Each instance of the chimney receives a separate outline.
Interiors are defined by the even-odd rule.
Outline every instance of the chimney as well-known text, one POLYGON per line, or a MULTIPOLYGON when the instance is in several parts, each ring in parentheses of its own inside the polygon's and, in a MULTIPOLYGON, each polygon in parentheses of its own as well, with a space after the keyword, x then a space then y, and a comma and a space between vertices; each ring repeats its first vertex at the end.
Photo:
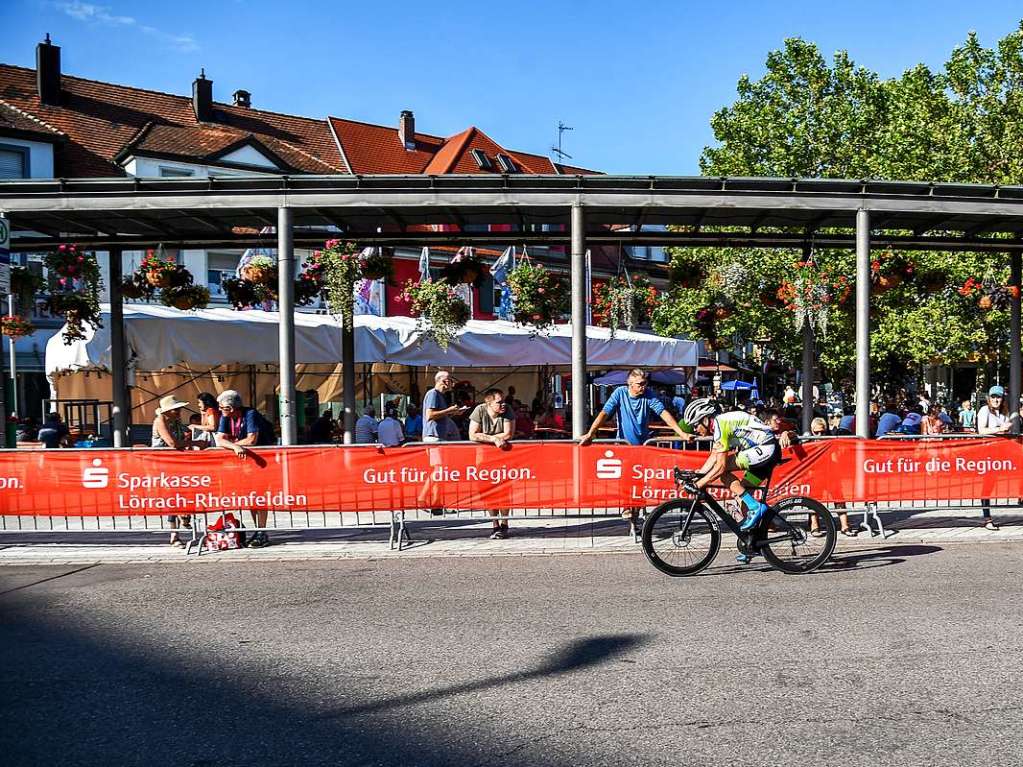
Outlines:
POLYGON ((209 122, 213 121, 212 95, 212 89, 213 85, 212 80, 205 79, 204 69, 202 69, 199 76, 193 83, 193 109, 197 120, 201 122, 209 122))
POLYGON ((410 151, 415 150, 415 119, 412 111, 408 110, 403 110, 400 114, 399 120, 398 135, 401 142, 405 149, 410 151))
POLYGON ((246 108, 251 108, 251 93, 245 90, 239 89, 233 93, 233 101, 235 106, 246 108))
POLYGON ((60 105, 61 78, 60 47, 51 44, 48 32, 45 41, 37 45, 36 57, 37 90, 41 102, 45 104, 60 105))

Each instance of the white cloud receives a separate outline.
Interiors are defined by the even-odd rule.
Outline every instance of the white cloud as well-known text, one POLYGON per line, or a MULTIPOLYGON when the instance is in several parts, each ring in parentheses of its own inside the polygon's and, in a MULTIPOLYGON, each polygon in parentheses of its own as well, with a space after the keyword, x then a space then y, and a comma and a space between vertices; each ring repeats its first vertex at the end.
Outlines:
POLYGON ((70 17, 81 22, 137 29, 144 34, 156 39, 171 49, 183 53, 199 51, 199 45, 191 34, 179 34, 169 33, 151 26, 139 23, 134 17, 115 14, 110 7, 83 2, 79 0, 72 0, 68 2, 58 2, 57 7, 70 17))

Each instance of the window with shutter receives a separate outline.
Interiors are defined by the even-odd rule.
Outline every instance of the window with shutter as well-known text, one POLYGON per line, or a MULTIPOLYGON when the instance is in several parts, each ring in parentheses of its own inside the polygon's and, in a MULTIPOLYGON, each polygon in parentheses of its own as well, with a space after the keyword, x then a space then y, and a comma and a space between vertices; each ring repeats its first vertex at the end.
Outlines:
POLYGON ((27 155, 26 151, 20 148, 0 147, 0 179, 19 179, 27 177, 27 155))

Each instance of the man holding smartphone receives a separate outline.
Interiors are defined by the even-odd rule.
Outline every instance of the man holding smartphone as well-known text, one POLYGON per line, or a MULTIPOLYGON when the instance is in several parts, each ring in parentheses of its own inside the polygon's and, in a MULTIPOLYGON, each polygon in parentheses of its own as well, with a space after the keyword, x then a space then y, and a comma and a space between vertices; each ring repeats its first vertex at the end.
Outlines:
MULTIPOLYGON (((449 371, 439 370, 435 376, 435 385, 426 393, 423 403, 423 432, 422 441, 426 443, 448 441, 452 439, 451 435, 457 435, 460 431, 450 416, 467 412, 469 407, 449 405, 448 392, 454 388, 454 382, 449 371)), ((431 515, 443 515, 443 508, 430 508, 431 515)))
POLYGON ((458 434, 458 428, 451 418, 452 415, 463 414, 469 410, 468 406, 449 405, 448 392, 452 390, 455 385, 450 372, 441 370, 435 374, 435 385, 426 393, 423 403, 423 442, 437 442, 449 440, 449 434, 458 434))

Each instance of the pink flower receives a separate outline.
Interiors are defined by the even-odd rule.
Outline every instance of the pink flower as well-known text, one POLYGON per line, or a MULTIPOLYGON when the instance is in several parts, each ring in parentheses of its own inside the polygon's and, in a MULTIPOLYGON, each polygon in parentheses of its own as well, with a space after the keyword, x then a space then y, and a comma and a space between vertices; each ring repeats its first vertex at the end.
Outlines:
POLYGON ((336 239, 333 239, 326 241, 325 246, 326 249, 332 249, 338 246, 341 240, 336 239))
POLYGON ((66 245, 62 244, 61 244, 58 249, 60 251, 66 251, 67 247, 66 245))
POLYGON ((66 278, 61 277, 59 280, 59 284, 63 286, 66 286, 67 282, 66 278))
POLYGON ((84 261, 84 257, 82 256, 78 256, 77 261, 79 263, 83 263, 84 261))

